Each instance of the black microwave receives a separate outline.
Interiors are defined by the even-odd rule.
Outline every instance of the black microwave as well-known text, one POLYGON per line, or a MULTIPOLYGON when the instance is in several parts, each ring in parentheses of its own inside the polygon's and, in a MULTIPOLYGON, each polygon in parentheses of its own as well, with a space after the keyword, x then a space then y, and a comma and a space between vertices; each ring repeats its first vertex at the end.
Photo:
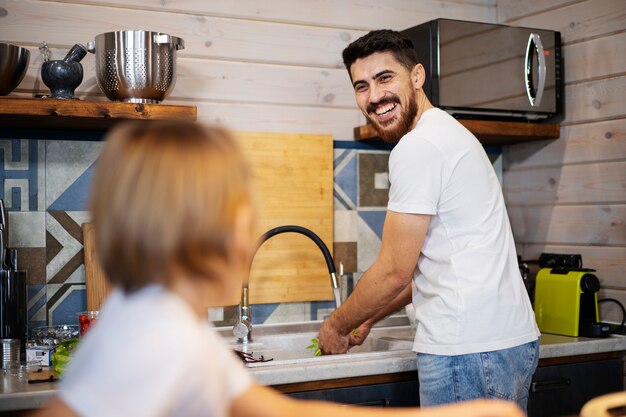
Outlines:
POLYGON ((554 120, 563 115, 563 82, 560 32, 502 25, 446 19, 436 19, 402 31, 413 42, 419 61, 426 69, 426 81, 423 88, 433 104, 460 118, 506 119, 536 121, 548 119, 554 120))

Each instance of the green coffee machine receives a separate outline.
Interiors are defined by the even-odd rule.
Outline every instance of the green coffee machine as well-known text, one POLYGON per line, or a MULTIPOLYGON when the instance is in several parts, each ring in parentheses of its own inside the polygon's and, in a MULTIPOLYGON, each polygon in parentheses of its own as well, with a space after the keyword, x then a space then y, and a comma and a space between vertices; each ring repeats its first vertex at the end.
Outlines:
POLYGON ((600 288, 600 282, 594 274, 595 270, 582 268, 582 261, 578 266, 566 262, 562 265, 541 268, 536 276, 534 305, 536 321, 541 332, 576 337, 605 337, 611 332, 608 324, 599 322, 598 301, 598 292, 600 288))

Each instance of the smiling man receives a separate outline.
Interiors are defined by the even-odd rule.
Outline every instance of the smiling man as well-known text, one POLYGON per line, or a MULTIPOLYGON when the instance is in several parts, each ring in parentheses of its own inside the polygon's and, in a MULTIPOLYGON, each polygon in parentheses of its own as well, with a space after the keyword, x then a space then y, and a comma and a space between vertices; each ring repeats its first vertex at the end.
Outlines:
POLYGON ((516 401, 525 411, 531 378, 536 368, 539 354, 539 333, 531 306, 518 269, 516 251, 499 181, 487 156, 478 140, 454 118, 431 104, 422 89, 426 75, 423 66, 418 63, 412 43, 398 32, 381 30, 371 32, 349 45, 343 52, 344 63, 350 75, 358 106, 384 140, 395 145, 389 159, 390 192, 380 251, 375 262, 366 272, 347 301, 322 324, 319 335, 321 350, 329 354, 344 353, 353 345, 362 344, 374 323, 412 301, 417 325, 414 349, 417 353, 420 404, 424 406, 442 404, 478 398, 500 398, 516 401))

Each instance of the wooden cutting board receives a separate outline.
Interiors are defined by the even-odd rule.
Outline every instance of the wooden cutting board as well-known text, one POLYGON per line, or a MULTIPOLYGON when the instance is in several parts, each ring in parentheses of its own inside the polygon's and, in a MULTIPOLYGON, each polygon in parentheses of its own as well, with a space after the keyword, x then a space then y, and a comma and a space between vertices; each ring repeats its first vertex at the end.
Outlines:
MULTIPOLYGON (((333 232, 333 145, 331 136, 321 135, 245 132, 234 132, 253 168, 254 180, 259 194, 260 206, 257 233, 258 237, 273 227, 284 225, 298 225, 310 229, 320 237, 332 254, 333 232)), ((332 300, 332 295, 329 273, 321 252, 311 240, 299 234, 288 233, 275 236, 262 245, 255 256, 250 276, 250 302, 254 304, 305 301, 332 300)), ((93 232, 90 224, 83 224, 84 235, 87 305, 88 310, 98 310, 109 289, 104 274, 98 264, 93 247, 93 232)), ((237 304, 240 300, 234 299, 231 304, 237 304)))

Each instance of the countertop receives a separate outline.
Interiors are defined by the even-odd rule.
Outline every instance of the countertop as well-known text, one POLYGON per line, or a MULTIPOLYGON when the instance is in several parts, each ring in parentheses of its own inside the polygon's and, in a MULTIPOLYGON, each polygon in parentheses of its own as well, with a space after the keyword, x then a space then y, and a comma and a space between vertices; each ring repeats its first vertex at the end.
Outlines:
MULTIPOLYGON (((343 378, 397 373, 416 370, 415 355, 409 348, 384 352, 356 353, 342 355, 326 356, 268 366, 261 364, 252 364, 247 366, 258 382, 264 385, 277 385, 343 378)), ((41 407, 54 395, 56 384, 52 382, 28 383, 24 367, 20 370, 4 370, 0 390, 0 412, 6 411, 32 409, 41 407)), ((541 336, 540 359, 568 357, 610 352, 626 351, 626 336, 616 335, 601 339, 578 338, 548 334, 541 336)))

